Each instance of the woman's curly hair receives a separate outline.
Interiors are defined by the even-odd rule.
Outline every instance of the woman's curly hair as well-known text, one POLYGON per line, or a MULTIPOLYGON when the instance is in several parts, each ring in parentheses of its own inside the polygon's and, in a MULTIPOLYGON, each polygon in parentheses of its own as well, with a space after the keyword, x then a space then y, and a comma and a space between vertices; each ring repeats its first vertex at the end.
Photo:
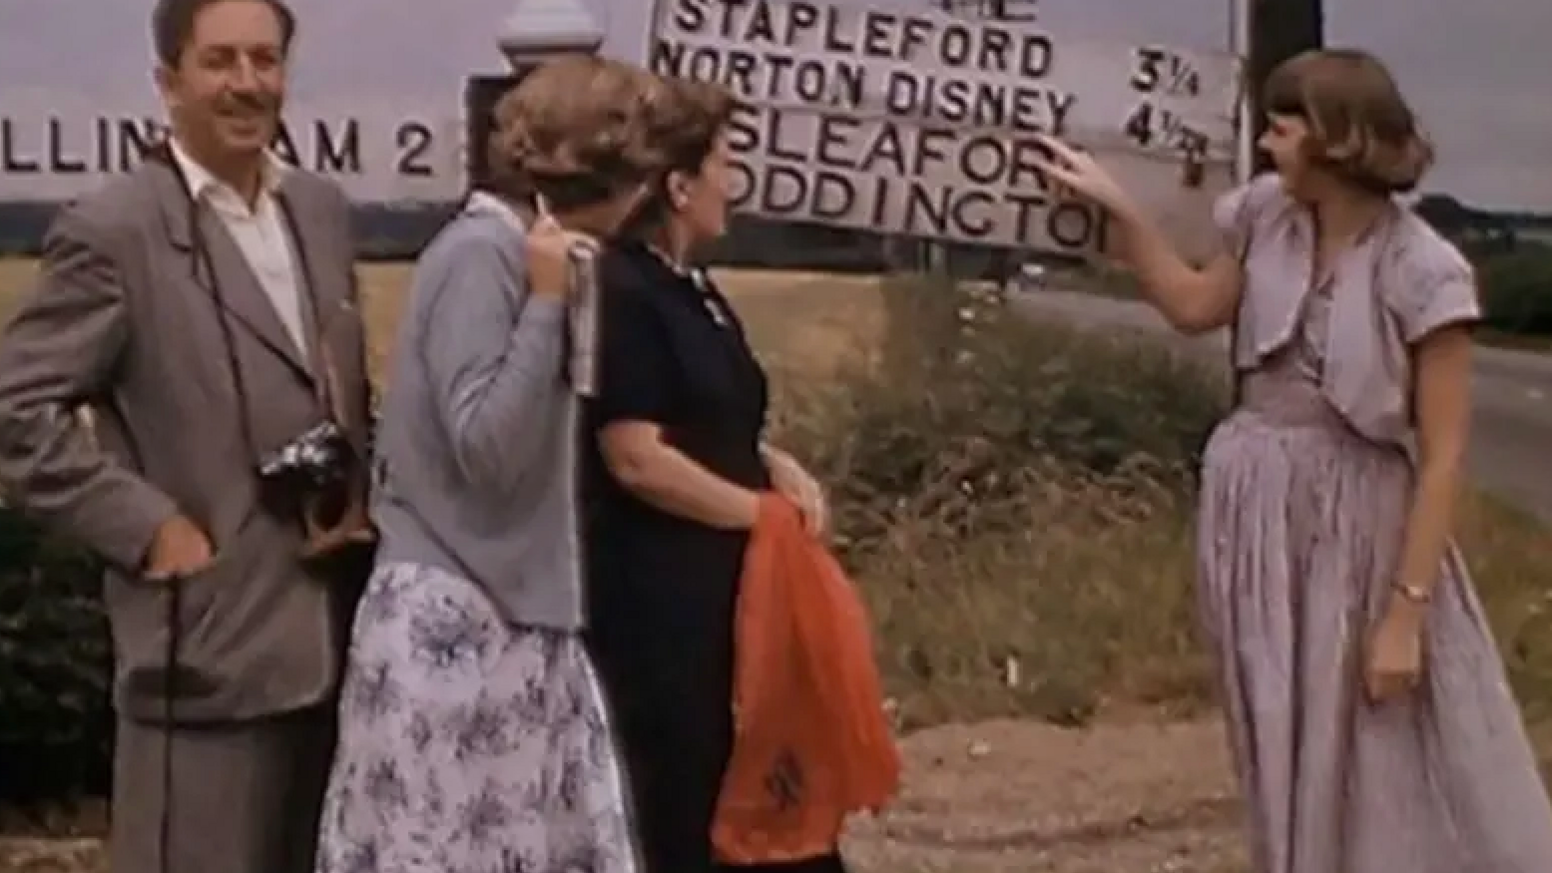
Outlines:
POLYGON ((565 210, 603 202, 630 187, 644 183, 660 172, 666 158, 660 141, 670 86, 663 78, 631 65, 591 55, 574 55, 548 62, 527 74, 518 85, 500 99, 493 110, 493 129, 487 146, 491 188, 513 198, 544 197, 552 209, 565 210))
POLYGON ((1388 69, 1371 54, 1357 49, 1325 49, 1305 51, 1283 62, 1269 74, 1263 90, 1263 104, 1269 114, 1294 116, 1303 119, 1310 129, 1308 152, 1315 163, 1354 185, 1382 194, 1404 193, 1415 190, 1434 161, 1434 151, 1388 69))
MULTIPOLYGON (((725 85, 689 80, 670 80, 668 92, 656 117, 661 130, 656 143, 662 155, 662 178, 675 171, 693 176, 698 175, 722 136, 745 105, 725 85)), ((673 210, 668 193, 659 181, 653 188, 625 231, 627 235, 639 237, 656 231, 673 210)))

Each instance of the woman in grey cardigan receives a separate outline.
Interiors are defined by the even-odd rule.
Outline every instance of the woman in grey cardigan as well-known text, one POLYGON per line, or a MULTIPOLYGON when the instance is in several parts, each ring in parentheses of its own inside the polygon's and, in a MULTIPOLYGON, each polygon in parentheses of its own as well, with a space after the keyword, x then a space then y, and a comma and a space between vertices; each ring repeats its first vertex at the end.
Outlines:
POLYGON ((596 679, 579 637, 583 616, 574 477, 577 401, 565 371, 571 248, 615 231, 638 202, 655 167, 650 119, 664 83, 635 67, 578 57, 536 70, 498 105, 491 154, 503 194, 477 193, 420 257, 399 338, 379 438, 373 513, 382 537, 378 564, 356 617, 341 703, 341 735, 321 825, 318 873, 388 870, 630 873, 637 865, 614 748, 596 679), (535 218, 534 202, 548 203, 554 217, 535 218))

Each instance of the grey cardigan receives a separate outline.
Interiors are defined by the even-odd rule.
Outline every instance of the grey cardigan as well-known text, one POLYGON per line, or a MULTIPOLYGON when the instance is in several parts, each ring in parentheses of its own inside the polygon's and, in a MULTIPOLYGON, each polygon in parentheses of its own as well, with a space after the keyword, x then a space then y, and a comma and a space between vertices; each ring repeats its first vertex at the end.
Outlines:
POLYGON ((408 563, 439 568, 481 585, 505 617, 516 625, 578 630, 584 620, 575 477, 578 403, 564 380, 566 305, 527 294, 523 224, 516 214, 496 199, 476 194, 419 257, 400 329, 378 434, 373 513, 381 535, 378 563, 408 563))

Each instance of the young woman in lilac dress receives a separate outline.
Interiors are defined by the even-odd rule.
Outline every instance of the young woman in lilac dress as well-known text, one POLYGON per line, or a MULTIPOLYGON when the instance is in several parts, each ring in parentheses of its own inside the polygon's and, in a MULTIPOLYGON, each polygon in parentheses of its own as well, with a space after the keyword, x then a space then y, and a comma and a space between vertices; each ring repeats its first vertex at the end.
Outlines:
POLYGON ((1206 447, 1199 515, 1199 600, 1203 625, 1216 652, 1236 765, 1248 803, 1257 873, 1523 873, 1552 870, 1552 813, 1498 653, 1450 531, 1463 473, 1470 408, 1471 325, 1480 316, 1472 269, 1459 252, 1394 197, 1417 187, 1433 155, 1386 68, 1362 51, 1328 50, 1305 53, 1276 68, 1266 84, 1267 130, 1258 142, 1277 169, 1224 196, 1214 211, 1226 250, 1201 270, 1189 266, 1094 158, 1053 141, 1049 171, 1056 180, 1107 208, 1119 228, 1120 254, 1141 279, 1152 304, 1180 331, 1201 332, 1232 324, 1238 402, 1206 447))

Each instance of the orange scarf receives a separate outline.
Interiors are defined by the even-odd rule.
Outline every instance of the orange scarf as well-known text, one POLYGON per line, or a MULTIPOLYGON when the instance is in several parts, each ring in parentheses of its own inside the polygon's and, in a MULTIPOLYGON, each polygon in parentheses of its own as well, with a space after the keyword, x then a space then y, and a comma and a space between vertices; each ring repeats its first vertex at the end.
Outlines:
POLYGON ((732 756, 722 784, 712 830, 713 843, 721 861, 740 864, 782 862, 815 857, 834 851, 848 813, 880 809, 898 790, 901 762, 885 712, 866 610, 853 586, 826 547, 805 531, 798 509, 783 497, 762 495, 759 515, 744 558, 735 622, 734 737, 732 756))

